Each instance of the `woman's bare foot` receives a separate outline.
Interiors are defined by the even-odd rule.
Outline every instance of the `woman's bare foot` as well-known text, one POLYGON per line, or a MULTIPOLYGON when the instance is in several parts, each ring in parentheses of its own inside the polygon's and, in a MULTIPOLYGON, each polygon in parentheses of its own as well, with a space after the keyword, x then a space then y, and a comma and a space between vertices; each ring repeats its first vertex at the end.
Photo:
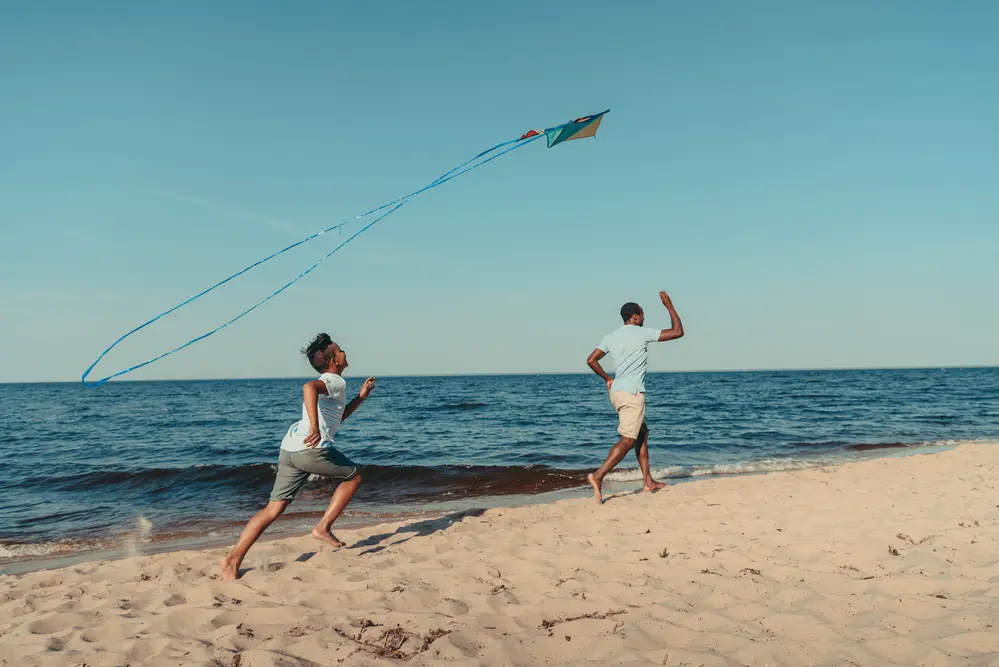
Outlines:
POLYGON ((223 557, 220 561, 221 575, 222 581, 234 581, 238 579, 238 566, 231 563, 228 557, 223 557))
POLYGON ((592 473, 587 476, 588 483, 590 483, 594 491, 594 495, 598 502, 602 504, 603 500, 601 490, 602 483, 597 481, 592 473))
POLYGON ((659 482, 654 480, 651 482, 646 482, 644 486, 644 491, 653 493, 659 490, 667 487, 667 484, 659 482))
POLYGON ((314 528, 311 533, 313 537, 329 544, 337 548, 345 547, 345 543, 339 540, 329 531, 323 531, 318 528, 314 528))

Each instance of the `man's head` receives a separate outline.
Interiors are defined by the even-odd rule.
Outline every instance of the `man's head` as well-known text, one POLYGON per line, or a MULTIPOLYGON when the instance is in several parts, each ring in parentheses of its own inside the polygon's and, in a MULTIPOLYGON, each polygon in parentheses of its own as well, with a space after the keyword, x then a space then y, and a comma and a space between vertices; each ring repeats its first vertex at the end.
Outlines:
POLYGON ((325 333, 320 333, 313 340, 302 352, 315 370, 320 373, 330 372, 340 374, 347 368, 348 364, 345 351, 336 343, 332 341, 329 335, 325 333))
POLYGON ((644 322, 644 313, 641 307, 637 303, 629 302, 622 306, 620 313, 624 324, 628 325, 643 326, 644 322))

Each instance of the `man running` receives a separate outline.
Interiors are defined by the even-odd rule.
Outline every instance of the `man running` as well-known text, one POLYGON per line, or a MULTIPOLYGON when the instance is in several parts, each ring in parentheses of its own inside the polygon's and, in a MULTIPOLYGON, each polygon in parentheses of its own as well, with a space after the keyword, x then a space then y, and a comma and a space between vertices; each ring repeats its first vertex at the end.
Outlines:
POLYGON ((338 548, 345 545, 331 533, 331 527, 352 498, 361 481, 360 468, 346 456, 333 447, 333 439, 341 423, 347 419, 369 395, 375 384, 375 378, 367 378, 358 395, 348 403, 346 399, 346 384, 341 375, 348 365, 346 353, 324 333, 317 336, 302 352, 320 376, 304 384, 302 418, 291 426, 282 441, 276 477, 269 503, 248 522, 232 552, 220 561, 223 580, 236 580, 239 575, 239 567, 248 550, 268 527, 281 515, 312 474, 339 481, 328 508, 312 531, 312 536, 338 548))
POLYGON ((587 477, 599 503, 604 502, 601 491, 603 479, 624 457, 634 447, 644 479, 644 491, 654 492, 666 486, 652 478, 649 466, 648 443, 648 428, 645 422, 645 378, 648 354, 647 347, 649 343, 673 340, 684 336, 682 323, 667 293, 663 290, 659 295, 671 318, 671 328, 659 331, 644 329, 644 312, 638 304, 629 302, 623 305, 620 312, 624 325, 606 336, 600 344, 590 355, 587 361, 588 366, 606 382, 611 402, 619 416, 618 434, 622 437, 611 449, 603 465, 587 477), (599 362, 609 352, 617 369, 613 380, 604 370, 599 362))

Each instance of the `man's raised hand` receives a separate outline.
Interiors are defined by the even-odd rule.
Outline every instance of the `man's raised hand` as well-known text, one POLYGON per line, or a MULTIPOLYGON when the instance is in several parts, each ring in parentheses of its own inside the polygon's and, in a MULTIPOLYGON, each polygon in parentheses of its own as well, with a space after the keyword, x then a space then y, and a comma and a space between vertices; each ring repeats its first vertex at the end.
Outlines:
POLYGON ((376 383, 376 378, 370 376, 363 384, 359 392, 360 399, 366 399, 374 388, 376 383))

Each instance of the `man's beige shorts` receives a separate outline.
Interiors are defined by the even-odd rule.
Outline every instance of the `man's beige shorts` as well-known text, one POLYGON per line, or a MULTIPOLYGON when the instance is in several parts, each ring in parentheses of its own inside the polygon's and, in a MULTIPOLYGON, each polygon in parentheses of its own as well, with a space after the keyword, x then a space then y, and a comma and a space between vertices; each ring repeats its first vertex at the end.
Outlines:
POLYGON ((619 424, 618 433, 623 437, 637 439, 645 418, 645 402, 644 393, 633 394, 621 391, 610 392, 610 399, 612 404, 619 416, 619 424))

